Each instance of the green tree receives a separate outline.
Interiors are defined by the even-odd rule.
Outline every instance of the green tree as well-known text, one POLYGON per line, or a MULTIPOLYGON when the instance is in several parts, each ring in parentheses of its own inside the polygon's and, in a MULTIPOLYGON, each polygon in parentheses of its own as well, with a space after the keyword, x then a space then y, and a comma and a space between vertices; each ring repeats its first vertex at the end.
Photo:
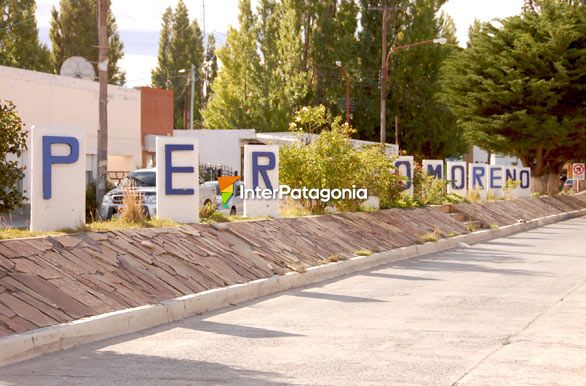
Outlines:
MULTIPOLYGON (((51 16, 50 37, 52 44, 52 63, 54 72, 59 73, 61 66, 66 59, 72 56, 80 56, 93 63, 98 63, 98 53, 97 0, 60 0, 59 11, 56 7, 52 8, 51 16)), ((108 18, 108 34, 109 38, 108 53, 108 69, 109 83, 121 85, 125 84, 125 74, 118 66, 118 62, 124 55, 122 43, 117 28, 116 21, 111 11, 108 18)))
POLYGON ((448 45, 430 44, 399 51, 391 57, 392 61, 389 71, 389 103, 387 104, 388 122, 387 135, 393 135, 395 131, 393 117, 397 116, 399 120, 399 142, 402 149, 419 158, 445 158, 463 154, 466 148, 462 133, 457 127, 455 117, 439 97, 442 91, 440 76, 443 63, 456 48, 457 44, 454 27, 451 19, 438 13, 445 0, 415 0, 410 4, 409 20, 405 27, 397 37, 395 46, 442 37, 448 39, 448 45))
MULTIPOLYGON (((354 119, 354 125, 357 129, 360 138, 377 141, 379 138, 380 108, 381 43, 382 31, 382 11, 373 8, 384 6, 393 7, 393 11, 389 11, 387 35, 387 49, 393 45, 399 33, 406 25, 405 16, 409 0, 360 0, 359 4, 360 22, 362 28, 358 34, 358 45, 359 71, 355 80, 356 85, 352 95, 357 95, 354 119)), ((387 114, 387 122, 392 121, 387 114)), ((387 133, 387 138, 391 137, 387 133)))
POLYGON ((586 57, 586 5, 573 1, 551 0, 533 0, 534 7, 527 7, 521 15, 499 20, 497 25, 493 23, 478 23, 471 29, 469 47, 449 60, 445 70, 446 100, 456 115, 468 141, 492 151, 519 157, 525 165, 531 167, 534 180, 533 189, 538 192, 553 193, 558 191, 559 174, 564 163, 568 160, 586 159, 586 57))
POLYGON ((217 77, 212 85, 213 94, 208 104, 202 113, 205 127, 215 129, 255 128, 261 130, 257 123, 262 122, 258 108, 261 99, 260 80, 261 59, 257 47, 257 17, 251 10, 250 0, 239 0, 239 29, 230 28, 227 35, 226 44, 217 51, 218 58, 222 63, 222 67, 219 71, 217 77))
POLYGON ((279 3, 273 0, 262 0, 259 6, 258 37, 261 53, 260 81, 261 99, 258 116, 262 120, 256 124, 260 131, 284 131, 298 108, 303 102, 307 94, 306 75, 301 69, 302 65, 301 58, 302 53, 301 36, 299 28, 299 16, 292 0, 285 0, 279 3))
POLYGON ((171 87, 171 78, 176 74, 172 74, 171 61, 170 41, 171 37, 171 31, 173 20, 173 11, 171 7, 167 7, 162 16, 161 31, 159 40, 158 61, 158 65, 152 72, 151 77, 152 84, 158 87, 168 89, 171 87))
POLYGON ((10 102, 0 100, 0 214, 5 213, 22 206, 25 198, 18 188, 18 184, 24 178, 24 167, 19 166, 16 159, 21 156, 23 152, 27 147, 26 143, 27 133, 21 120, 15 109, 14 105, 10 102))
POLYGON ((205 75, 205 85, 206 89, 204 101, 204 107, 207 102, 211 96, 213 92, 211 86, 213 82, 217 76, 218 70, 218 66, 216 53, 215 38, 213 34, 209 34, 207 39, 207 43, 205 53, 204 71, 205 75))
MULTIPOLYGON (((360 76, 357 72, 359 60, 356 33, 358 25, 358 7, 353 0, 331 0, 324 2, 314 2, 309 10, 313 12, 309 54, 309 85, 310 93, 309 97, 312 104, 322 104, 326 106, 332 115, 337 115, 345 112, 346 83, 344 77, 336 65, 337 61, 341 61, 345 69, 351 76, 351 86, 355 86, 356 80, 360 76)), ((359 94, 351 92, 351 96, 355 97, 359 94)))
POLYGON ((36 5, 34 0, 0 0, 0 65, 9 66, 39 71, 48 72, 51 70, 50 59, 50 53, 46 46, 39 42, 37 25, 35 15, 36 5))
POLYGON ((171 89, 174 93, 174 112, 175 128, 184 129, 189 127, 190 96, 190 81, 191 65, 195 65, 194 124, 197 127, 201 126, 201 118, 200 111, 203 100, 204 59, 203 36, 200 28, 196 20, 190 22, 188 10, 184 2, 180 0, 173 12, 169 7, 163 15, 159 47, 158 63, 157 67, 152 73, 152 84, 158 87, 171 89))

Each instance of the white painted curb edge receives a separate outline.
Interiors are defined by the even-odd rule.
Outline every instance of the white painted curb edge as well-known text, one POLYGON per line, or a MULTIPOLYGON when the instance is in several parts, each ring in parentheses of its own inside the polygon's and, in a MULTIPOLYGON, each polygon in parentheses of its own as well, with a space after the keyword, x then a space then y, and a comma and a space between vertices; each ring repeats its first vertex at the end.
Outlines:
POLYGON ((144 306, 112 312, 0 338, 0 366, 30 359, 43 354, 67 349, 82 344, 131 333, 247 301, 293 288, 305 286, 344 275, 370 269, 394 262, 459 247, 461 243, 472 244, 507 236, 557 222, 586 215, 586 208, 585 209, 553 215, 495 229, 481 231, 418 245, 409 246, 382 252, 367 256, 360 256, 347 260, 309 268, 303 273, 293 272, 236 285, 214 289, 173 299, 157 304, 144 306))

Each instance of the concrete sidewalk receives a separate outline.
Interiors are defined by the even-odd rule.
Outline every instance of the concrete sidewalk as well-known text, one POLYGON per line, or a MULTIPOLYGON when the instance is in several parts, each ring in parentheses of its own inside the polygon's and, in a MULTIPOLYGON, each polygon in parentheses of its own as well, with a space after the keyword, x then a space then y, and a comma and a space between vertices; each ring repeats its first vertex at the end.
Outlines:
POLYGON ((85 385, 143 384, 161 385, 204 384, 317 384, 321 385, 424 384, 586 384, 586 218, 582 217, 509 237, 452 251, 430 255, 299 290, 290 291, 216 313, 193 318, 146 331, 53 354, 0 369, 0 384, 85 385))

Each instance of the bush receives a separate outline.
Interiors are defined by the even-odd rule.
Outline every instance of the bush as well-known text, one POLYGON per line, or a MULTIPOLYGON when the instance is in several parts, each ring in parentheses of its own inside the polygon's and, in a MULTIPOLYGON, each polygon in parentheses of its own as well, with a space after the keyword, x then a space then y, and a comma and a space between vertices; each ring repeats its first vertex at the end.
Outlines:
POLYGON ((520 184, 520 180, 515 180, 508 178, 503 189, 504 191, 504 198, 508 200, 514 199, 513 195, 513 191, 517 188, 518 188, 520 184))
POLYGON ((417 165, 414 169, 414 179, 413 183, 414 189, 414 201, 420 205, 441 205, 446 201, 447 195, 446 193, 447 189, 447 181, 435 177, 426 173, 421 166, 417 165))
POLYGON ((216 210, 216 207, 210 201, 199 209, 200 220, 203 220, 211 218, 214 214, 216 210))
POLYGON ((147 219, 146 215, 143 208, 143 199, 142 195, 137 192, 134 186, 130 185, 128 186, 123 186, 122 189, 123 195, 122 206, 119 213, 121 221, 132 224, 135 223, 144 223, 147 219))
POLYGON ((25 200, 24 194, 18 190, 18 184, 24 177, 24 167, 19 166, 17 160, 10 160, 21 156, 27 148, 26 142, 27 134, 25 130, 24 125, 16 111, 14 105, 10 102, 0 100, 0 214, 8 212, 21 207, 25 200))
MULTIPOLYGON (((294 122, 289 128, 297 134, 300 141, 292 146, 280 148, 280 182, 293 188, 324 189, 367 189, 370 196, 378 196, 382 207, 388 207, 399 197, 401 190, 401 178, 397 173, 392 161, 385 155, 380 145, 360 148, 353 147, 350 141, 351 136, 354 131, 349 125, 341 123, 340 117, 334 119, 330 126, 322 129, 321 133, 314 141, 307 143, 302 140, 304 133, 294 122)), ((361 200, 357 199, 330 200, 329 204, 316 199, 301 199, 300 204, 313 214, 323 213, 327 205, 334 205, 339 211, 358 210, 361 200)), ((296 121, 303 122, 304 127, 322 126, 323 106, 310 108, 304 107, 298 114, 296 121), (310 118, 319 121, 312 125, 310 118)))

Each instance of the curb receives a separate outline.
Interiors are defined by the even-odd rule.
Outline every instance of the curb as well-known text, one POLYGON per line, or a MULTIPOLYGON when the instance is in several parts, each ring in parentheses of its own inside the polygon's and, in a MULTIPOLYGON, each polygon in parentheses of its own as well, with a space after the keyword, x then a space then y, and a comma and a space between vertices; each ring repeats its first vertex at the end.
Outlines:
POLYGON ((156 304, 137 307, 108 313, 0 338, 0 366, 33 358, 43 354, 64 350, 83 344, 135 332, 251 300, 290 289, 313 284, 345 275, 374 268, 382 265, 459 247, 462 243, 473 244, 511 235, 554 223, 586 215, 586 209, 573 211, 544 217, 495 229, 485 230, 418 245, 414 245, 377 253, 370 256, 359 256, 346 260, 321 266, 310 267, 303 273, 293 272, 240 284, 210 290, 173 299, 156 304))

